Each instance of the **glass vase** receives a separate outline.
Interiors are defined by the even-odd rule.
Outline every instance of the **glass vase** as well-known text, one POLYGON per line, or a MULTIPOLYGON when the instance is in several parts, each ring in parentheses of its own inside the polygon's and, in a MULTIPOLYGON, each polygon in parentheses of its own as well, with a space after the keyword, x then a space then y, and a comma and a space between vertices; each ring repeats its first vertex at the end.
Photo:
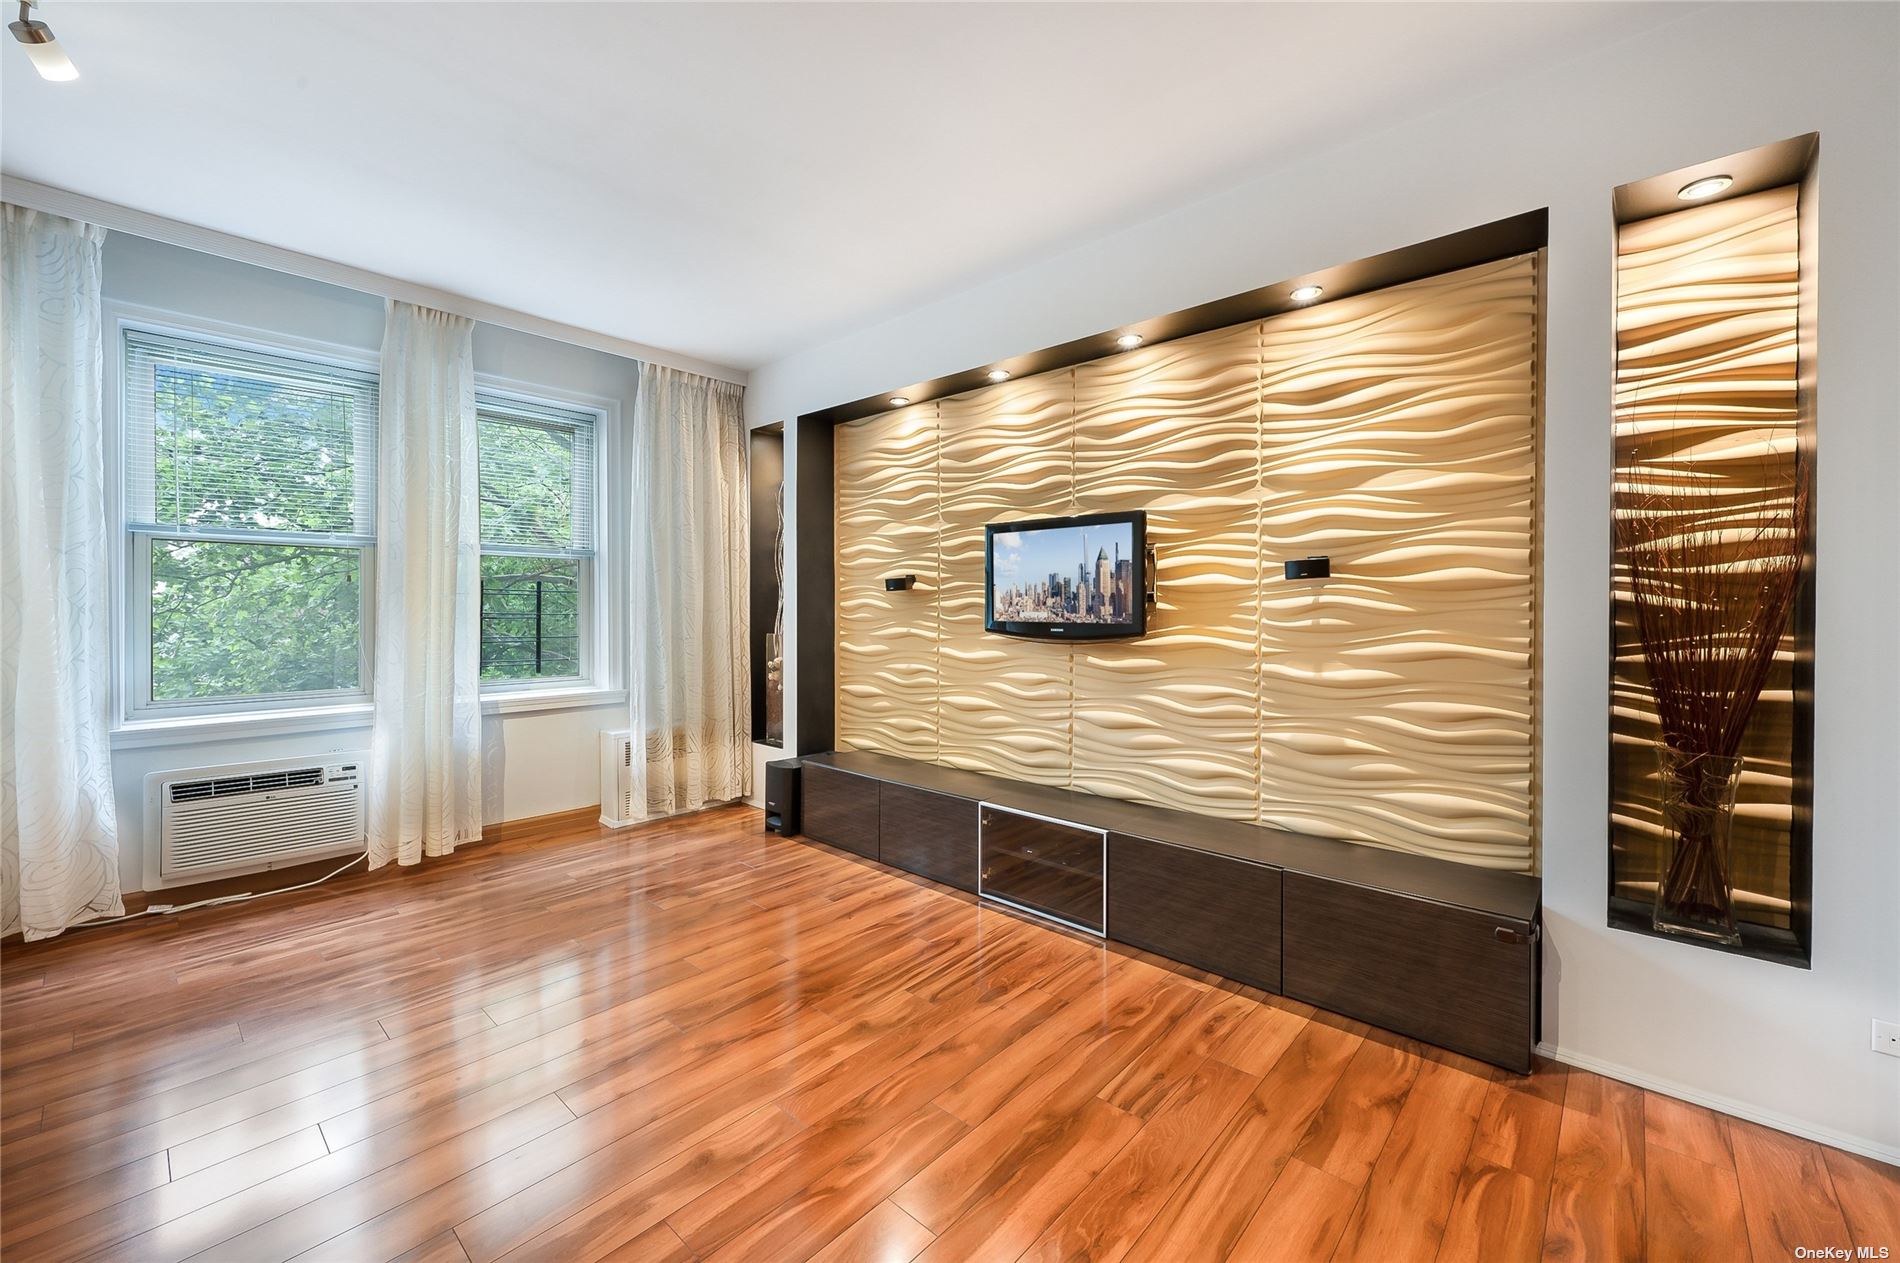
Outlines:
POLYGON ((1666 853, 1652 913, 1652 927, 1659 932, 1737 946, 1741 940, 1734 918, 1729 850, 1742 758, 1686 753, 1667 746, 1658 747, 1666 853))

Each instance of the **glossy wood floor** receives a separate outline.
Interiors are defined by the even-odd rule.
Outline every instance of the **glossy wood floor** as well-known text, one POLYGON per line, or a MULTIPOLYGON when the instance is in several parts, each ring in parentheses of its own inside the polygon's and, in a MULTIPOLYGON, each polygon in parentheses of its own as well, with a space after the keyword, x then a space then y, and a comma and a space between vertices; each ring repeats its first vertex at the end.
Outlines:
POLYGON ((755 811, 729 808, 642 830, 526 838, 238 907, 91 931, 4 952, 0 1104, 5 1260, 52 1259, 627 1260, 1482 1259, 1788 1259, 1799 1245, 1900 1244, 1900 1185, 1894 1169, 1554 1065, 1519 1079, 1309 1009, 1067 936, 829 850, 761 835, 755 811))

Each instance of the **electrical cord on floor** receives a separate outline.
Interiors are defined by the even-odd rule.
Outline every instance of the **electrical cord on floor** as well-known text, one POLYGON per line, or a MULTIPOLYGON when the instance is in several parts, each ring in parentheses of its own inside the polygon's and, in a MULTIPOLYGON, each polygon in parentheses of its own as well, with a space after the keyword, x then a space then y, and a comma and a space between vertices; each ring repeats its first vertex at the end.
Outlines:
POLYGON ((331 872, 306 882, 274 890, 246 892, 200 900, 180 905, 154 904, 134 913, 77 923, 67 928, 76 930, 119 923, 143 917, 157 915, 170 915, 205 908, 247 901, 309 888, 328 881, 369 858, 366 850, 331 872))

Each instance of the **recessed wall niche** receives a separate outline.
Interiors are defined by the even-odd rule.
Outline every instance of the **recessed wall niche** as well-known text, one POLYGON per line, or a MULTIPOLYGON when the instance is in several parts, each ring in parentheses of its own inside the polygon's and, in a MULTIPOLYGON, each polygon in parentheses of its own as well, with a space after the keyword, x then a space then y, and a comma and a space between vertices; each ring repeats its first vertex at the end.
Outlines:
POLYGON ((1528 253, 846 422, 835 429, 837 745, 1522 872, 1535 870, 1538 256, 1528 253), (1012 640, 983 632, 983 525, 999 519, 1145 509, 1157 560, 1157 602, 1143 639, 1083 645, 1012 640), (1329 555, 1330 578, 1288 582, 1285 560, 1329 555), (913 590, 887 592, 883 577, 915 573, 913 590))
MULTIPOLYGON (((1809 135, 1657 177, 1618 189, 1614 510, 1618 541, 1612 578, 1613 622, 1609 921, 1622 928, 1651 933, 1658 887, 1686 873, 1670 859, 1682 842, 1680 823, 1664 814, 1665 780, 1657 750, 1692 743, 1666 737, 1650 663, 1657 643, 1680 633, 1653 610, 1645 628, 1632 589, 1641 582, 1679 606, 1695 599, 1731 603, 1741 614, 1703 621, 1699 636, 1726 635, 1763 604, 1764 572, 1784 556, 1793 589, 1785 628, 1767 644, 1765 680, 1742 729, 1726 878, 1739 942, 1689 939, 1803 966, 1808 960, 1812 767, 1813 539, 1811 511, 1815 469, 1814 290, 1816 136, 1809 135), (1632 571, 1632 549, 1673 541, 1673 574, 1651 560, 1641 575, 1632 571), (1732 182, 1711 199, 1683 200, 1699 181, 1720 175, 1732 182), (1696 587, 1681 572, 1692 565, 1715 571, 1696 587)), ((1688 690, 1673 682, 1677 699, 1711 689, 1698 681, 1688 690)))

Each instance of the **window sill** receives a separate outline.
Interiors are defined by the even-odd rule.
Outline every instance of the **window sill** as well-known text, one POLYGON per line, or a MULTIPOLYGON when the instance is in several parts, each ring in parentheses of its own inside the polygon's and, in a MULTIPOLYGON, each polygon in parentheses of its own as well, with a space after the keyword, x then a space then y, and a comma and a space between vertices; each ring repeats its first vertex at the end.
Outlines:
POLYGON ((116 750, 288 734, 298 734, 347 729, 368 729, 372 722, 372 705, 366 702, 343 705, 213 715, 129 721, 110 732, 111 747, 116 750))
MULTIPOLYGON (((373 715, 373 705, 367 702, 343 705, 129 721, 110 733, 111 749, 122 750, 279 735, 291 735, 370 728, 373 715)), ((594 708, 626 704, 626 690, 582 686, 486 694, 480 699, 483 716, 594 708)))
POLYGON ((625 704, 628 695, 625 690, 583 685, 563 688, 495 692, 482 695, 481 706, 484 715, 504 715, 533 712, 591 708, 625 704))

